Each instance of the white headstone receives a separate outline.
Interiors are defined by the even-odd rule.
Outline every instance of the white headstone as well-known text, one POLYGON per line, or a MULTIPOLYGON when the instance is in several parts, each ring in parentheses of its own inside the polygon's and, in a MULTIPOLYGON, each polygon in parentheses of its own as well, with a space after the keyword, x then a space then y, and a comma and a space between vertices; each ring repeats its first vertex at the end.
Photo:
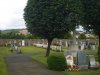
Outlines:
POLYGON ((94 55, 90 55, 90 68, 96 68, 96 63, 94 55))
POLYGON ((73 56, 71 55, 67 55, 66 58, 67 65, 73 66, 74 62, 73 60, 73 56))
POLYGON ((22 40, 22 46, 25 46, 25 40, 22 40))
POLYGON ((66 43, 66 47, 68 47, 68 44, 66 40, 65 45, 66 43))

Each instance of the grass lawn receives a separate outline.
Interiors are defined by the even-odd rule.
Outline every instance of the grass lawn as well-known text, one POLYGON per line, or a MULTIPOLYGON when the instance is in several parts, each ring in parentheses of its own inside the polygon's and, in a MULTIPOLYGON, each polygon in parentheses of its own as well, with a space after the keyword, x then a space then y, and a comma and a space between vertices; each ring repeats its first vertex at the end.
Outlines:
MULTIPOLYGON (((23 54, 29 54, 32 58, 33 60, 37 61, 42 64, 46 66, 47 68, 47 57, 45 57, 46 49, 38 48, 30 46, 31 47, 20 47, 21 50, 23 54)), ((4 61, 3 56, 6 54, 11 54, 9 50, 9 48, 4 47, 0 47, 0 75, 8 75, 5 62, 4 61)), ((100 69, 96 70, 90 70, 84 71, 74 72, 70 72, 64 71, 63 73, 66 75, 100 75, 100 69)), ((91 55, 92 54, 96 56, 96 60, 97 58, 97 51, 95 51, 93 52, 88 50, 86 51, 88 55, 91 55)), ((51 51, 51 55, 53 53, 57 53, 55 51, 51 51)), ((59 54, 63 54, 63 52, 59 52, 59 54)), ((65 51, 65 48, 64 49, 65 51)))
POLYGON ((3 56, 6 54, 11 54, 9 50, 9 48, 4 47, 0 47, 0 75, 8 75, 8 74, 5 62, 3 56))
MULTIPOLYGON (((30 54, 34 53, 32 54, 37 53, 36 55, 32 55, 33 60, 35 60, 44 65, 47 67, 47 57, 45 57, 45 52, 46 50, 41 48, 31 47, 21 47, 23 53, 30 53, 30 54), (41 54, 42 52, 42 56, 41 54)), ((64 71, 63 73, 66 75, 100 75, 100 69, 96 70, 89 70, 85 71, 73 72, 64 71)), ((87 50, 86 53, 87 51, 87 55, 95 55, 95 56, 97 60, 97 51, 93 51, 87 50)), ((51 55, 52 53, 56 53, 57 52, 51 51, 51 55)), ((61 54, 63 54, 63 52, 58 53, 61 54)))

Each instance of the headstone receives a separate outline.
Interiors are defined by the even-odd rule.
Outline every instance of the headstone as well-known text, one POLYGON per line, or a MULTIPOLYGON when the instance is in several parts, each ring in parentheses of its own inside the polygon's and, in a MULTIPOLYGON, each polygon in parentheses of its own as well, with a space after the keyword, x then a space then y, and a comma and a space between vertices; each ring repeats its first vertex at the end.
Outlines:
POLYGON ((46 49, 47 47, 47 45, 46 44, 42 44, 42 47, 46 49))
POLYGON ((68 47, 68 44, 66 40, 65 45, 66 43, 66 47, 68 47))
POLYGON ((68 55, 64 58, 66 58, 67 65, 73 66, 74 62, 73 60, 73 56, 72 55, 68 55))
POLYGON ((22 46, 25 46, 25 40, 22 40, 22 46))
POLYGON ((56 50, 61 52, 61 46, 56 46, 56 50))
POLYGON ((65 55, 67 65, 73 66, 74 62, 72 54, 70 51, 65 51, 64 53, 64 57, 65 55))
POLYGON ((95 45, 91 45, 91 50, 95 51, 94 50, 96 49, 95 45))
POLYGON ((59 43, 62 47, 62 40, 60 40, 59 43))
POLYGON ((14 40, 14 45, 16 42, 16 40, 14 40))
POLYGON ((94 55, 90 55, 90 68, 96 68, 96 66, 97 68, 95 59, 94 55))
POLYGON ((85 51, 78 51, 77 56, 77 64, 81 70, 86 69, 88 69, 87 60, 86 62, 87 58, 86 60, 86 55, 85 51))
POLYGON ((83 50, 84 50, 85 46, 84 48, 84 44, 82 44, 80 49, 83 50))

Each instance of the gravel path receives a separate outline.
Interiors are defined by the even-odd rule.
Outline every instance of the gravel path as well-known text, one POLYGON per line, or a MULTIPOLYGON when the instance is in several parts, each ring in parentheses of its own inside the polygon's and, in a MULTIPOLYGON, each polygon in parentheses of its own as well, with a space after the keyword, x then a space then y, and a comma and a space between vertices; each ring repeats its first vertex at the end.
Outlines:
POLYGON ((21 54, 22 55, 17 54, 15 55, 7 55, 3 58, 5 58, 6 65, 7 63, 8 71, 9 75, 63 75, 63 73, 55 71, 48 70, 47 68, 35 61, 31 59, 32 58, 27 55, 21 54))

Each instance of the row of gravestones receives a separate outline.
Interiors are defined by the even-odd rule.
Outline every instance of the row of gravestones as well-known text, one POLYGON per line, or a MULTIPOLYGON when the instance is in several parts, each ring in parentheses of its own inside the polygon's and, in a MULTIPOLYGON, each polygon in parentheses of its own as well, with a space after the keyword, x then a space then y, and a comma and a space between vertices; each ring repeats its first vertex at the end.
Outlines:
POLYGON ((14 41, 9 41, 9 44, 16 44, 18 46, 32 46, 33 45, 33 41, 29 40, 12 40, 14 41))
POLYGON ((84 70, 90 68, 98 68, 99 67, 99 63, 97 62, 96 61, 94 55, 90 55, 89 58, 89 64, 87 63, 87 59, 88 59, 85 51, 76 51, 78 52, 66 51, 68 52, 64 52, 64 55, 66 59, 67 65, 74 66, 72 65, 76 65, 82 70, 84 70), (73 61, 76 60, 76 62, 73 61))
MULTIPOLYGON (((96 44, 95 43, 93 44, 89 43, 87 44, 84 42, 80 43, 77 43, 77 44, 79 48, 79 50, 86 50, 84 49, 96 50, 96 44)), ((70 47, 72 44, 66 41, 65 45, 66 43, 66 47, 70 47)))
MULTIPOLYGON (((59 46, 51 45, 51 49, 57 51, 62 51, 62 50, 61 46, 59 46)), ((41 48, 45 48, 46 50, 47 46, 46 44, 34 44, 34 46, 41 48)))

